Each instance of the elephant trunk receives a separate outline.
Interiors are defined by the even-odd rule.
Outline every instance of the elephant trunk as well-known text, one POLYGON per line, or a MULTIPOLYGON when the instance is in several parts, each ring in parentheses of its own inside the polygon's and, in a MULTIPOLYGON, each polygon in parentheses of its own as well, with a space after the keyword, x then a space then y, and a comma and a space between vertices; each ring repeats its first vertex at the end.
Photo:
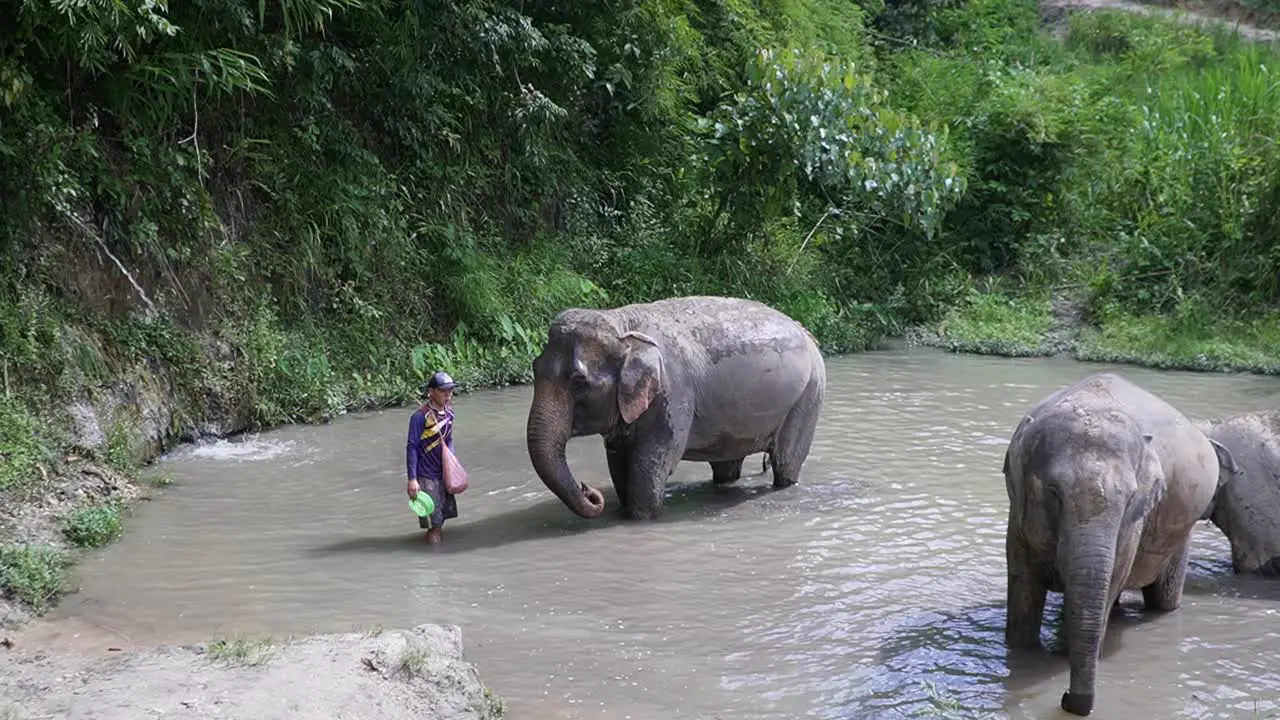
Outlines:
POLYGON ((1117 534, 1114 530, 1097 532, 1101 528, 1084 528, 1076 536, 1059 545, 1058 564, 1065 587, 1064 618, 1070 667, 1069 691, 1062 696, 1061 709, 1076 715, 1089 716, 1094 705, 1096 669, 1112 601, 1112 582, 1115 559, 1114 543, 1117 534))
POLYGON ((604 508, 603 497, 599 491, 575 480, 568 466, 565 454, 566 445, 572 434, 572 401, 567 392, 545 381, 537 381, 527 422, 526 437, 528 452, 533 466, 540 479, 568 508, 581 517, 590 519, 600 515, 604 508))

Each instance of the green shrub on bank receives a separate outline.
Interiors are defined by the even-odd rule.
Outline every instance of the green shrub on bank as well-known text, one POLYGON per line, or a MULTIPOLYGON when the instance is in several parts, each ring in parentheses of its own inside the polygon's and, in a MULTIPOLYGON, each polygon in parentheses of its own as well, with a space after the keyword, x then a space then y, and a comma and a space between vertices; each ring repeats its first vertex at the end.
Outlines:
POLYGON ((64 533, 73 544, 87 548, 96 548, 107 544, 118 538, 123 530, 120 508, 114 505, 99 505, 94 507, 82 508, 72 512, 65 522, 64 533))
POLYGON ((68 561, 67 556, 55 548, 47 546, 12 546, 0 547, 0 587, 8 594, 22 601, 37 612, 44 612, 63 592, 64 574, 68 561))

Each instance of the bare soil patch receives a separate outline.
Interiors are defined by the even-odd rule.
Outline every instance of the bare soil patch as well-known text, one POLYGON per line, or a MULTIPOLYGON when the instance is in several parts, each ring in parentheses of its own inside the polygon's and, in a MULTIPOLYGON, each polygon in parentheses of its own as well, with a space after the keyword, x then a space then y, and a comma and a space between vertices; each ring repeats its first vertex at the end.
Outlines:
POLYGON ((475 667, 463 659, 460 629, 455 626, 421 625, 410 629, 361 634, 320 635, 282 644, 251 641, 222 642, 200 647, 160 647, 146 652, 83 656, 56 655, 0 644, 0 719, 11 720, 54 718, 106 720, 238 718, 258 720, 348 719, 411 720, 484 720, 503 717, 503 702, 482 685, 475 667))

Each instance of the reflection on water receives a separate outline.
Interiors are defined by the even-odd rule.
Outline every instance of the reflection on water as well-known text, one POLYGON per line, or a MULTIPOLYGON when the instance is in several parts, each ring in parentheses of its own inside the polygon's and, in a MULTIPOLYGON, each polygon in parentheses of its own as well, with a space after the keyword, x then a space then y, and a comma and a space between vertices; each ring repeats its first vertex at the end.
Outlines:
MULTIPOLYGON (((1054 717, 1068 677, 1065 658, 1054 655, 1059 599, 1051 594, 1044 637, 1051 650, 1011 657, 1003 645, 1005 493, 1000 470, 1005 443, 1020 414, 1043 395, 1097 368, 1063 360, 982 358, 912 349, 829 359, 829 400, 800 486, 774 493, 754 456, 737 486, 714 489, 706 464, 684 462, 672 479, 666 513, 655 523, 579 519, 558 503, 531 472, 523 440, 530 389, 501 389, 457 397, 458 450, 473 478, 440 548, 424 546, 403 496, 403 440, 408 410, 344 417, 326 426, 285 428, 244 440, 180 448, 161 465, 177 481, 161 500, 138 508, 125 538, 79 567, 82 588, 31 633, 41 641, 86 647, 203 641, 220 634, 284 635, 439 622, 461 625, 468 655, 518 718, 884 718, 916 716, 932 707, 931 692, 958 701, 973 717, 1054 717)), ((1137 596, 1111 626, 1099 679, 1098 717, 1234 717, 1280 706, 1280 648, 1266 638, 1280 630, 1280 584, 1231 577, 1226 542, 1215 528, 1198 526, 1184 605, 1177 613, 1143 618, 1137 596)), ((1193 414, 1224 413, 1278 404, 1280 381, 1248 376, 1177 374, 1125 368, 1121 371, 1193 414)), ((614 502, 598 438, 570 443, 571 467, 614 502)))

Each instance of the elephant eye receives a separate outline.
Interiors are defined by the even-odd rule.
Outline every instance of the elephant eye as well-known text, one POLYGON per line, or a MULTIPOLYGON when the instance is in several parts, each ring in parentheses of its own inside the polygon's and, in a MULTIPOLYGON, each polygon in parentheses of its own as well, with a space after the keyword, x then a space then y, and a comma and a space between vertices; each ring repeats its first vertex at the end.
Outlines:
POLYGON ((589 388, 590 383, 586 375, 579 371, 575 371, 570 378, 570 386, 572 391, 579 392, 584 391, 589 388))

